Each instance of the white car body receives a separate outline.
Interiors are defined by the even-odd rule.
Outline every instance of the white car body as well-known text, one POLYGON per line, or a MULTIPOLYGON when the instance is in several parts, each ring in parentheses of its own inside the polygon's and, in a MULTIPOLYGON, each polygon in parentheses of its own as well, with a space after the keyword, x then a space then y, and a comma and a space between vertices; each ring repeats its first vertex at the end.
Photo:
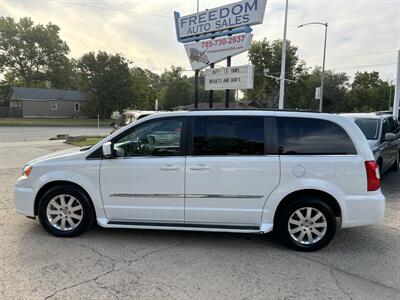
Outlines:
POLYGON ((342 228, 379 223, 382 219, 384 212, 384 197, 379 189, 367 192, 367 177, 364 163, 375 159, 362 132, 350 119, 336 115, 301 112, 275 111, 200 111, 161 113, 144 118, 117 131, 86 151, 72 149, 36 159, 27 164, 33 167, 29 177, 23 176, 17 180, 15 188, 15 208, 18 213, 35 218, 38 198, 43 188, 58 182, 69 182, 80 186, 89 196, 94 206, 97 222, 101 227, 236 232, 267 233, 273 229, 275 214, 280 203, 290 195, 305 190, 324 194, 338 206, 342 228), (91 159, 87 157, 96 151, 101 151, 102 145, 134 126, 150 120, 168 117, 211 116, 254 116, 315 118, 329 121, 337 124, 345 130, 354 144, 358 154, 352 155, 301 155, 217 156, 140 157, 105 159, 91 159))

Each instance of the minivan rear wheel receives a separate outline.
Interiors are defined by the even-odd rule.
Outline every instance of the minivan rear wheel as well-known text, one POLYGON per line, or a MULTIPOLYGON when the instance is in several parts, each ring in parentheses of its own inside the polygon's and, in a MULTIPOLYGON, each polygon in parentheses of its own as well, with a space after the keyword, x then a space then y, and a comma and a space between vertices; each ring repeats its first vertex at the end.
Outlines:
POLYGON ((336 219, 332 209, 320 198, 313 196, 301 196, 301 197, 291 202, 284 207, 280 215, 277 219, 276 229, 276 233, 283 243, 294 250, 309 251, 309 252, 318 250, 328 245, 335 235, 336 231, 336 219))
POLYGON ((62 237, 72 237, 80 235, 94 223, 95 216, 92 204, 90 200, 86 194, 78 188, 72 185, 61 185, 50 188, 41 198, 38 207, 38 213, 39 221, 46 231, 55 236, 62 237))

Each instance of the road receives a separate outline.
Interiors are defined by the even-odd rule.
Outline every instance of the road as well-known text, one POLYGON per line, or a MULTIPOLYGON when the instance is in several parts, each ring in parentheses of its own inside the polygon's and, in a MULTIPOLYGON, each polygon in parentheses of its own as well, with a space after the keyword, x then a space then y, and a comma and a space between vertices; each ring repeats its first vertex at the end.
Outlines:
POLYGON ((37 220, 31 220, 15 213, 12 202, 13 182, 20 175, 22 163, 38 155, 69 147, 58 141, 48 142, 10 142, 2 146, 0 175, 0 299, 249 299, 400 299, 400 172, 386 174, 383 181, 383 190, 387 200, 385 219, 380 225, 341 230, 331 244, 319 252, 307 253, 295 252, 282 247, 271 234, 261 235, 189 232, 102 229, 97 227, 77 238, 68 239, 52 237, 43 230, 37 220))
MULTIPOLYGON (((0 143, 8 142, 31 141, 38 141, 47 140, 52 137, 54 137, 58 134, 68 134, 72 136, 83 135, 97 135, 98 133, 97 127, 68 127, 34 126, 0 126, 0 143)), ((108 135, 112 128, 110 127, 100 127, 100 136, 108 135)))

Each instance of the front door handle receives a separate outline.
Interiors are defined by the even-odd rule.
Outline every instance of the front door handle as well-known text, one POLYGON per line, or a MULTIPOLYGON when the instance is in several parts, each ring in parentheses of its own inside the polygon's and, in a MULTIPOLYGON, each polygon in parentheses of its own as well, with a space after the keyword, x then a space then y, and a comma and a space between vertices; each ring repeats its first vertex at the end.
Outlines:
POLYGON ((162 167, 161 166, 161 170, 170 171, 180 170, 180 166, 174 165, 166 165, 162 167))
POLYGON ((210 168, 210 167, 206 165, 201 164, 199 165, 193 166, 188 169, 192 170, 209 170, 210 168))

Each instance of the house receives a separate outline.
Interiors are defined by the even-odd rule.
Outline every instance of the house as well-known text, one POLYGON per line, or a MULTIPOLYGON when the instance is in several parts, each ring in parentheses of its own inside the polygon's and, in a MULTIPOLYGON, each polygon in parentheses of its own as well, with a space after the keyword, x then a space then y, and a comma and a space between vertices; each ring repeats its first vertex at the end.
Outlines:
POLYGON ((84 93, 74 90, 46 89, 18 87, 13 87, 8 97, 10 110, 17 111, 20 117, 31 118, 82 118, 87 117, 82 109, 86 101, 84 93))

